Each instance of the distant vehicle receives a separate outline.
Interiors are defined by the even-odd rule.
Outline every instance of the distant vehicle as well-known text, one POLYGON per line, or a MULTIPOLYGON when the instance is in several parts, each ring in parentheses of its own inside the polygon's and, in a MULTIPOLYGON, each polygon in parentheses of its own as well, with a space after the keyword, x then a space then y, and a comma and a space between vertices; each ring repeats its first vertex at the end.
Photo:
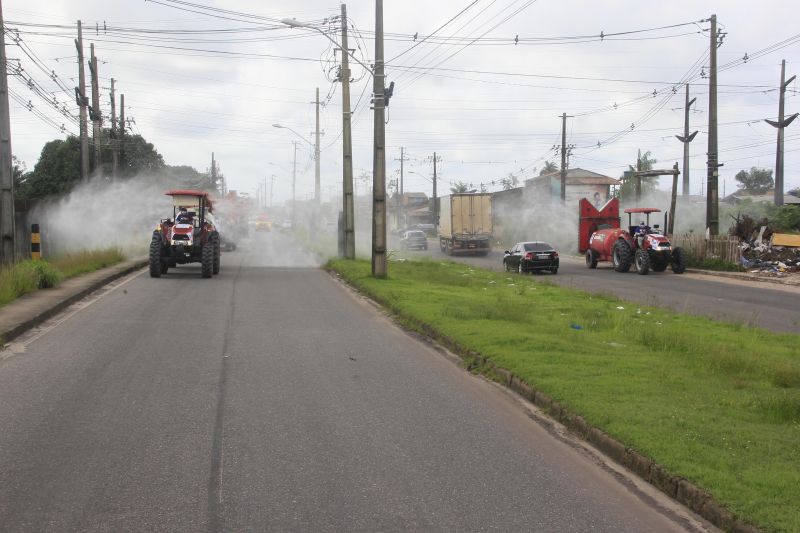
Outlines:
POLYGON ((559 255, 552 245, 545 242, 537 241, 521 242, 514 245, 511 249, 506 251, 503 260, 504 269, 507 271, 515 271, 521 274, 529 272, 540 271, 550 271, 553 275, 557 273, 559 266, 559 255))
POLYGON ((440 202, 438 233, 441 251, 449 255, 457 253, 472 253, 486 256, 490 252, 493 228, 492 223, 491 200, 491 194, 477 193, 464 193, 441 197, 440 202))
POLYGON ((436 228, 434 224, 424 223, 415 224, 406 228, 409 230, 420 230, 426 233, 426 235, 435 236, 436 232, 436 228))
POLYGON ((258 217, 255 221, 254 226, 255 231, 270 231, 272 226, 272 225, 268 218, 262 215, 258 217))
POLYGON ((288 230, 292 228, 292 224, 291 220, 288 219, 284 220, 280 223, 280 228, 284 230, 288 230))
POLYGON ((424 231, 420 230, 408 230, 410 231, 405 231, 401 237, 400 246, 402 250, 410 250, 414 249, 421 250, 428 250, 427 237, 424 231))
POLYGON ((219 235, 213 219, 213 205, 208 192, 185 189, 168 190, 165 194, 173 197, 173 218, 163 218, 153 232, 149 249, 149 271, 151 277, 156 278, 167 273, 169 268, 182 264, 196 262, 201 262, 201 274, 203 278, 211 278, 213 274, 218 274, 220 270, 220 255, 221 247, 219 235))

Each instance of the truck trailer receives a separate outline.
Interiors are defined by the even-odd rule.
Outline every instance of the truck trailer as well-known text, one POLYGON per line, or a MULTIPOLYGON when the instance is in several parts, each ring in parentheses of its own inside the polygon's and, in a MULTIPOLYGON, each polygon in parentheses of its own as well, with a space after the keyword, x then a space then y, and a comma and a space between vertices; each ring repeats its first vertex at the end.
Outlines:
POLYGON ((460 253, 469 253, 481 255, 486 255, 491 251, 492 228, 491 194, 475 193, 463 193, 440 197, 438 232, 441 251, 449 255, 460 253))

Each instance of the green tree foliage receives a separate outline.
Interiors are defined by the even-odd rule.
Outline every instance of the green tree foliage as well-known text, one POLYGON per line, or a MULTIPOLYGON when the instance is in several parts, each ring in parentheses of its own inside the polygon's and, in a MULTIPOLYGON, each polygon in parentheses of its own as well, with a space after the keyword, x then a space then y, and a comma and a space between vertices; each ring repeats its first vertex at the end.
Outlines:
MULTIPOLYGON (((637 154, 637 160, 636 165, 629 165, 629 170, 620 177, 621 185, 615 194, 622 199, 635 199, 635 193, 636 179, 631 174, 637 170, 642 171, 652 170, 654 164, 658 161, 652 155, 651 151, 646 151, 643 155, 640 149, 637 154)), ((657 186, 657 177, 646 177, 641 179, 641 192, 643 196, 648 194, 654 192, 657 186)))
POLYGON ((514 188, 518 186, 519 180, 517 176, 513 173, 509 173, 507 177, 501 179, 500 182, 503 190, 509 190, 514 188))
POLYGON ((555 163, 554 163, 550 161, 545 161, 545 163, 541 170, 540 169, 539 176, 540 176, 558 171, 558 168, 555 163))
POLYGON ((459 181, 452 184, 450 188, 451 193, 455 194, 460 193, 465 193, 470 190, 470 186, 467 182, 459 181))
POLYGON ((737 216, 747 215, 756 220, 761 220, 766 219, 770 228, 775 232, 784 233, 796 233, 800 232, 800 206, 794 205, 775 206, 772 202, 766 202, 754 201, 750 198, 746 198, 736 205, 725 209, 724 215, 729 220, 735 220, 737 216))
MULTIPOLYGON (((14 196, 27 200, 36 200, 51 196, 63 195, 71 190, 80 179, 80 139, 74 136, 69 136, 65 139, 58 139, 46 143, 42 150, 39 160, 31 172, 25 173, 23 164, 15 174, 16 191, 14 196)), ((169 167, 152 144, 139 135, 126 135, 120 146, 120 154, 117 175, 117 179, 129 179, 135 176, 145 175, 156 181, 173 186, 194 186, 214 191, 214 187, 207 187, 208 176, 186 166, 169 167)), ((112 148, 110 131, 106 129, 101 131, 101 168, 92 172, 92 180, 98 176, 109 179, 112 175, 112 148)))
POLYGON ((738 187, 743 190, 757 194, 763 194, 775 187, 774 186, 773 171, 767 169, 752 167, 749 171, 741 170, 734 176, 738 183, 738 187))
POLYGON ((14 193, 18 198, 30 200, 42 198, 52 195, 59 195, 68 192, 80 178, 80 140, 74 136, 69 136, 65 139, 58 139, 46 143, 43 148, 38 161, 31 172, 20 177, 19 187, 14 193))

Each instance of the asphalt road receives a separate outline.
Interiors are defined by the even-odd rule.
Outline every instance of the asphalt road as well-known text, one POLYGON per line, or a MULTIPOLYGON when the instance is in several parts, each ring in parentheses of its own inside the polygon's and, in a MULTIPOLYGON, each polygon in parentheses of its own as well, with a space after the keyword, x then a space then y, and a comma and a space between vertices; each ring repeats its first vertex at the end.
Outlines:
MULTIPOLYGON (((640 276, 633 271, 623 274, 615 272, 610 263, 599 263, 597 269, 588 269, 583 258, 561 255, 558 275, 536 274, 537 279, 548 280, 561 286, 580 289, 595 293, 610 294, 632 302, 669 308, 679 312, 693 314, 731 322, 756 326, 778 332, 800 333, 800 287, 741 280, 690 273, 675 275, 671 270, 640 276)), ((439 259, 451 259, 493 270, 502 270, 503 251, 495 249, 486 257, 464 255, 448 256, 442 253, 433 239, 429 239, 429 248, 427 252, 400 252, 406 256, 422 255, 439 259)))
POLYGON ((279 234, 258 235, 248 247, 223 255, 221 276, 201 280, 198 266, 184 266, 157 280, 142 273, 124 279, 0 352, 0 531, 62 532, 185 531, 602 531, 627 532, 701 530, 706 528, 669 500, 613 472, 598 459, 534 421, 522 404, 497 386, 470 375, 424 343, 399 330, 377 310, 317 268, 314 260, 279 234))

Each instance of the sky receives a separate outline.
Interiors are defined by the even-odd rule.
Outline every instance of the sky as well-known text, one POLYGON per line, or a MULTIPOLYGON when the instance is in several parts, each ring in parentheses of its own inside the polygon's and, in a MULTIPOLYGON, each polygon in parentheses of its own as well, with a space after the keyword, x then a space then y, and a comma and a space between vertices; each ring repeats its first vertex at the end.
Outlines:
MULTIPOLYGON (((520 181, 536 176, 545 161, 561 162, 553 147, 561 142, 562 113, 567 113, 566 143, 573 146, 568 164, 617 178, 636 161, 637 150, 649 151, 659 167, 682 166, 683 146, 674 136, 684 131, 685 82, 696 101, 690 112, 690 131, 700 130, 690 147, 691 194, 705 192, 708 117, 709 17, 715 13, 724 37, 718 52, 718 105, 721 194, 736 191, 735 173, 756 166, 774 170, 777 132, 763 120, 777 118, 781 59, 786 61, 786 79, 800 72, 800 35, 790 23, 797 16, 790 0, 740 1, 675 0, 671 2, 560 0, 408 0, 384 2, 386 81, 396 83, 386 118, 387 179, 391 190, 400 174, 401 146, 405 154, 403 190, 432 193, 433 156, 436 152, 439 195, 458 181, 499 191, 501 180, 512 175, 520 181)), ((335 78, 339 56, 329 38, 340 41, 340 3, 318 0, 260 2, 240 0, 4 0, 2 4, 10 69, 19 61, 25 77, 10 76, 12 145, 14 154, 32 169, 45 142, 78 131, 73 87, 77 86, 76 20, 83 21, 85 55, 95 43, 104 118, 110 116, 110 80, 114 77, 117 94, 124 94, 131 130, 153 143, 168 164, 208 169, 213 151, 230 188, 253 196, 265 181, 276 205, 291 198, 295 144, 297 152, 296 198, 309 200, 314 194, 313 140, 316 87, 320 95, 322 201, 342 195, 342 92, 335 78), (290 28, 279 21, 292 17, 314 28, 290 28), (29 79, 50 96, 48 102, 30 88, 29 79)), ((372 77, 351 60, 354 176, 357 195, 371 191, 373 114, 370 109, 372 77)), ((361 62, 370 65, 374 57, 375 3, 356 0, 347 5, 350 47, 361 62)), ((785 129, 785 190, 800 187, 800 121, 785 129)), ((786 116, 800 111, 796 80, 786 88, 786 116)), ((659 186, 666 189, 671 178, 664 177, 659 186)))

